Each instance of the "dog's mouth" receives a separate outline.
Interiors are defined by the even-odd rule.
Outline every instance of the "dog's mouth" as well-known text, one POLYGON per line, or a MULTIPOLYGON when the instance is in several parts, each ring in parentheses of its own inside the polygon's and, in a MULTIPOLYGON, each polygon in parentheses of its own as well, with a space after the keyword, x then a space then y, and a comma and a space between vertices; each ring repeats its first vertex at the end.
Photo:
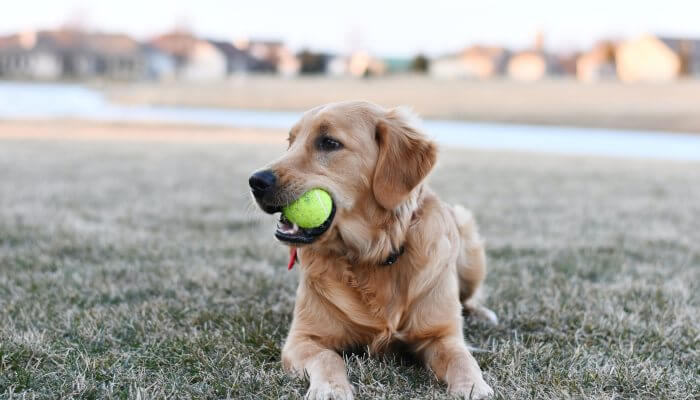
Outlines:
POLYGON ((335 215, 336 209, 335 204, 333 204, 330 215, 320 226, 313 228, 303 228, 290 221, 281 213, 276 232, 275 233, 275 237, 279 240, 286 243, 298 245, 310 244, 327 231, 331 225, 335 215))

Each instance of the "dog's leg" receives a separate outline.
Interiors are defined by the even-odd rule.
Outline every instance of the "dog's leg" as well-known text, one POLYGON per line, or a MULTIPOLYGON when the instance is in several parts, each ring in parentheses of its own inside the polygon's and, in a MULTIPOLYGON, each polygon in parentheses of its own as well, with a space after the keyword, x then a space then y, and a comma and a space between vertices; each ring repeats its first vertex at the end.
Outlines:
POLYGON ((457 263, 457 268, 460 290, 460 300, 466 313, 470 316, 484 320, 494 325, 498 323, 498 318, 494 312, 480 304, 480 289, 486 275, 486 259, 483 241, 480 237, 476 223, 471 212, 456 204, 454 208, 455 219, 459 229, 462 241, 457 263))
POLYGON ((308 374, 310 381, 310 385, 305 398, 311 400, 325 400, 329 399, 348 400, 353 399, 353 391, 346 374, 346 369, 344 361, 338 353, 321 345, 310 338, 301 336, 291 332, 282 351, 282 358, 285 369, 298 375, 308 374))
POLYGON ((483 399, 492 395, 494 390, 483 380, 482 373, 477 363, 459 334, 441 338, 431 341, 422 351, 422 355, 427 366, 431 368, 439 379, 447 383, 449 392, 453 395, 468 399, 483 399))

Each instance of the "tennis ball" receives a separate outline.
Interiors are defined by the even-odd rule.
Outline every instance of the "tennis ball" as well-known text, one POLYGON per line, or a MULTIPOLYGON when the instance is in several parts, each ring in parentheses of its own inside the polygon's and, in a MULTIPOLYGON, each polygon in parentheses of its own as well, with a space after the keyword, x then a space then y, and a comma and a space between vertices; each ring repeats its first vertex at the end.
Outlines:
POLYGON ((325 191, 321 189, 312 189, 303 194, 302 196, 290 204, 284 207, 282 212, 286 218, 297 225, 302 228, 314 228, 320 226, 327 220, 331 213, 332 209, 332 200, 329 194, 325 191))

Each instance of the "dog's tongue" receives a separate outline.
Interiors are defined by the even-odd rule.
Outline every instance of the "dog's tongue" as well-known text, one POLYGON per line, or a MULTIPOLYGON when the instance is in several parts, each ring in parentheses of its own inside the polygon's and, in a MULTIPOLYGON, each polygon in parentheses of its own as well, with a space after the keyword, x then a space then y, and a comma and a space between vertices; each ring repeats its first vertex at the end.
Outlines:
POLYGON ((296 261, 297 255, 297 248, 295 247, 290 247, 290 257, 288 265, 288 270, 291 270, 293 267, 296 261))

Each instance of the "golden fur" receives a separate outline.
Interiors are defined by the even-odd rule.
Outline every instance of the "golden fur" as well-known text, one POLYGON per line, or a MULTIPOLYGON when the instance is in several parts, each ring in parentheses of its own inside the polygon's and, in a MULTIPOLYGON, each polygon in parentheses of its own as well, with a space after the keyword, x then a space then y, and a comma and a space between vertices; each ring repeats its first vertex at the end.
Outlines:
POLYGON ((290 131, 289 149, 281 158, 266 167, 278 176, 279 203, 289 202, 311 188, 322 187, 331 194, 337 209, 331 228, 313 243, 299 248, 300 276, 292 325, 282 353, 284 368, 299 374, 309 373, 310 383, 307 399, 352 398, 352 391, 339 350, 367 346, 372 353, 387 350, 392 344, 402 343, 416 353, 448 387, 453 394, 475 398, 487 397, 493 392, 483 379, 478 365, 463 340, 462 307, 473 314, 495 321, 495 314, 479 305, 476 298, 485 274, 485 259, 483 246, 471 213, 461 207, 445 204, 423 183, 436 161, 437 147, 420 132, 411 115, 402 109, 387 110, 367 102, 343 102, 310 109, 290 131), (322 134, 329 135, 343 144, 343 150, 325 153, 315 148, 316 137, 322 134), (382 261, 403 246, 405 250, 394 265, 382 265, 382 261))

